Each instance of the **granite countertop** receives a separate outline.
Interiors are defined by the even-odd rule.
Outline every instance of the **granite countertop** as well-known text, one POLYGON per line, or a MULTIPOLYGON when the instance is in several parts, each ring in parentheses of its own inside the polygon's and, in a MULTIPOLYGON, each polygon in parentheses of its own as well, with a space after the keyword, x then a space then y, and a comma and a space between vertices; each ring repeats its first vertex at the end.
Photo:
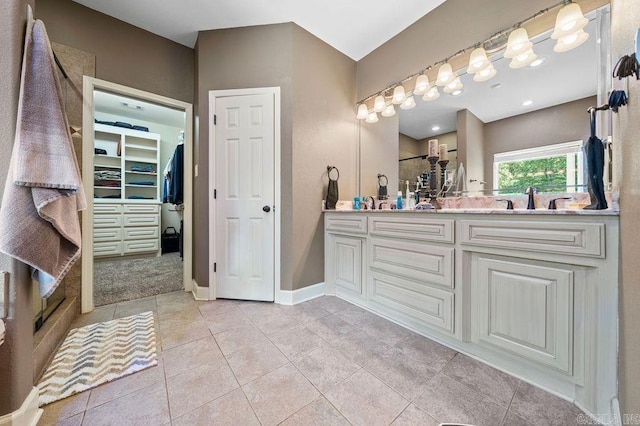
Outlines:
POLYGON ((602 210, 566 209, 549 210, 547 209, 538 209, 534 210, 520 209, 508 210, 504 209, 480 208, 457 208, 453 209, 427 210, 392 210, 388 209, 380 210, 355 210, 351 209, 329 210, 323 209, 323 212, 332 213, 370 213, 374 214, 381 213, 404 214, 410 213, 419 214, 493 214, 516 215, 569 215, 592 216, 619 216, 619 211, 610 209, 602 210))

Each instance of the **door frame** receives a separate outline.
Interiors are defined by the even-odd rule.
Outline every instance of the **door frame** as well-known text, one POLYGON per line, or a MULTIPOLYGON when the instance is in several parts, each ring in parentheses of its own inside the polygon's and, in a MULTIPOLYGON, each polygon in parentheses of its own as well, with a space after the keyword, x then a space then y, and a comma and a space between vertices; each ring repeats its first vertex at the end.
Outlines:
POLYGON ((214 267, 216 256, 215 232, 216 214, 216 201, 213 197, 213 190, 216 186, 215 172, 216 150, 215 126, 213 125, 217 98, 270 94, 274 94, 274 207, 273 211, 275 216, 274 235, 274 302, 280 304, 281 254, 281 105, 281 87, 263 87, 261 88, 231 89, 225 90, 209 90, 209 113, 207 118, 209 126, 209 151, 208 155, 209 165, 208 187, 209 213, 209 257, 208 261, 209 281, 209 300, 215 300, 217 296, 217 282, 214 267))
POLYGON ((94 90, 101 90, 158 104, 185 112, 184 159, 184 194, 183 229, 183 281, 186 292, 193 292, 192 264, 193 252, 193 172, 193 108, 192 104, 159 95, 91 77, 83 76, 83 94, 82 171, 83 183, 87 201, 87 208, 82 213, 82 243, 83 249, 82 263, 81 300, 81 312, 85 313, 94 310, 93 289, 94 261, 92 253, 94 235, 93 228, 93 163, 94 119, 94 90))

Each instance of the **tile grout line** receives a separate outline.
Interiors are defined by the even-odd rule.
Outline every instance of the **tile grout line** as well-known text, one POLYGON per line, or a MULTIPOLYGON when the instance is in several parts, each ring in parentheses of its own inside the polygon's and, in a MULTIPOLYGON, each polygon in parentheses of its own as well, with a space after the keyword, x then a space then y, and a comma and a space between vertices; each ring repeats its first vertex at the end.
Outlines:
POLYGON ((506 420, 506 418, 510 411, 511 406, 519 388, 521 387, 522 382, 523 381, 519 380, 515 390, 508 405, 507 409, 502 420, 501 424, 503 425, 506 420))

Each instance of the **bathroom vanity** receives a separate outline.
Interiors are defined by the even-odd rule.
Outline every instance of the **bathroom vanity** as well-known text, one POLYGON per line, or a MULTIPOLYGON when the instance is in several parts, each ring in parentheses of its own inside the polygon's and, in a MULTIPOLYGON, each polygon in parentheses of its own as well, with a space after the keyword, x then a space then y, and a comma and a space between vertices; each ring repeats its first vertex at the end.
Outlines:
POLYGON ((612 402, 617 394, 618 242, 618 213, 610 211, 449 209, 436 211, 333 211, 325 213, 325 278, 327 294, 334 294, 452 348, 576 402, 582 408, 592 413, 613 414, 612 402))

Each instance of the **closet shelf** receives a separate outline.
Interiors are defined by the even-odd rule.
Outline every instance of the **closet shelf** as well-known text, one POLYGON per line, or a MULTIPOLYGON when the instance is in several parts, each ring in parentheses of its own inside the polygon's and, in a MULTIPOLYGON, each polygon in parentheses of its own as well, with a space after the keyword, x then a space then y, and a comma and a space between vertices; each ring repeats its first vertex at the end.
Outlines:
POLYGON ((94 189, 98 189, 113 190, 121 190, 121 187, 114 187, 98 186, 94 186, 94 189))
POLYGON ((139 145, 135 145, 127 144, 126 146, 125 144, 125 149, 132 149, 148 151, 157 151, 157 148, 144 146, 139 145))
POLYGON ((104 168, 109 169, 120 170, 121 168, 121 166, 110 166, 104 165, 94 164, 94 168, 104 168))
POLYGON ((146 175, 153 176, 157 176, 157 173, 155 172, 147 172, 129 171, 127 169, 126 173, 131 174, 146 175))
POLYGON ((104 154, 94 154, 94 157, 103 158, 115 158, 119 159, 122 157, 120 156, 104 154))
POLYGON ((145 188, 157 188, 157 185, 144 185, 130 184, 126 184, 124 185, 128 187, 145 188))

